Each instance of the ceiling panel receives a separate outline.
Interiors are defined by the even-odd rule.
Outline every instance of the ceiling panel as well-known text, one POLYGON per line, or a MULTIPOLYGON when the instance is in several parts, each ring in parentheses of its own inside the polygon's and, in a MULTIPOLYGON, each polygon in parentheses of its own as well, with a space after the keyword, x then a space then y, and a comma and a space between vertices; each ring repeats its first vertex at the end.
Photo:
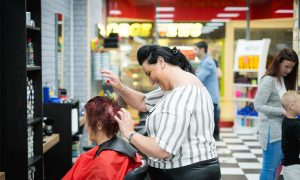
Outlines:
MULTIPOLYGON (((173 20, 178 22, 199 21, 209 21, 213 18, 217 18, 217 13, 229 13, 224 11, 224 8, 228 6, 246 6, 246 0, 158 0, 157 4, 160 6, 170 6, 175 7, 174 16, 173 20)), ((155 0, 108 0, 108 17, 113 18, 122 18, 139 19, 154 20, 155 16, 155 0), (109 10, 118 10, 119 14, 109 14, 109 10)), ((293 17, 293 13, 289 13, 281 14, 275 13, 276 10, 281 9, 293 9, 293 0, 250 0, 250 9, 251 19, 259 19, 278 18, 293 17)), ((246 20, 245 12, 234 12, 239 13, 239 17, 231 18, 233 20, 246 20)))

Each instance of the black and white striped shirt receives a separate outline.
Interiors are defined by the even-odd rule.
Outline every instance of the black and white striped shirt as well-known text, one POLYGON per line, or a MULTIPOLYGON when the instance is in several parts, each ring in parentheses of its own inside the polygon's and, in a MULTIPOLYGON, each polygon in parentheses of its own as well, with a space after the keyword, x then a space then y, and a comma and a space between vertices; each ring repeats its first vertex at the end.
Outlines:
POLYGON ((148 163, 150 166, 162 169, 167 169, 176 168, 192 164, 197 162, 215 158, 217 155, 215 141, 213 137, 214 122, 213 113, 213 104, 210 96, 205 87, 200 88, 192 85, 184 85, 169 91, 156 90, 145 95, 145 102, 149 112, 146 122, 146 127, 150 137, 155 137, 159 146, 166 151, 173 155, 169 158, 164 160, 150 157, 148 159, 148 163))

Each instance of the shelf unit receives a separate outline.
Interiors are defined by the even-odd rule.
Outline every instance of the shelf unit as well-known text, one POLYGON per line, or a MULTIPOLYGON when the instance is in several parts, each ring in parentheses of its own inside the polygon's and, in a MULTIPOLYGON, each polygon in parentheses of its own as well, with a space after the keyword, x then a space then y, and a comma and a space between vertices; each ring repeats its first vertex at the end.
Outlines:
POLYGON ((267 55, 270 43, 270 39, 263 39, 261 40, 249 40, 251 41, 243 40, 238 40, 235 53, 234 68, 234 99, 234 110, 235 114, 234 127, 235 132, 239 134, 252 134, 257 132, 258 122, 258 116, 250 116, 247 112, 251 111, 251 113, 254 113, 253 105, 255 96, 258 86, 259 81, 265 72, 266 68, 267 55), (246 114, 244 115, 238 115, 240 114, 246 114))
POLYGON ((5 171, 5 177, 8 179, 43 179, 43 140, 42 121, 43 117, 42 104, 42 83, 41 50, 41 0, 32 0, 16 1, 4 0, 0 10, 2 14, 0 18, 4 28, 1 28, 0 38, 2 52, 1 53, 1 59, 3 58, 1 70, 1 83, 5 88, 1 90, 1 114, 0 122, 2 127, 1 132, 2 136, 0 136, 1 146, 0 171, 5 171), (27 66, 27 58, 26 47, 28 38, 32 39, 35 66, 27 66), (27 117, 28 95, 32 97, 33 117, 27 117), (26 26, 26 12, 31 12, 31 19, 34 20, 36 27, 26 26), (32 87, 31 94, 28 94, 27 82, 27 78, 32 79, 32 87), (33 157, 28 157, 30 148, 33 152, 33 157), (28 128, 32 129, 32 133, 28 133, 28 128), (28 145, 29 140, 31 143, 28 145))

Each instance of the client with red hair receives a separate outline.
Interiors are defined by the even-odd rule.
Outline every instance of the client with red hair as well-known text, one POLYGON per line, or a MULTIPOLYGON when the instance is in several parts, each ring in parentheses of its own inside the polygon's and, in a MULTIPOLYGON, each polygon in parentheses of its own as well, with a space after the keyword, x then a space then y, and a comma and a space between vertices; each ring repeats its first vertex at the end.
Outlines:
POLYGON ((85 153, 80 155, 73 166, 63 178, 64 180, 73 179, 113 179, 124 179, 127 173, 140 166, 141 166, 141 158, 133 147, 129 145, 129 143, 118 137, 116 135, 119 130, 118 122, 113 118, 121 108, 117 102, 107 97, 96 96, 87 102, 85 106, 85 117, 87 121, 87 130, 91 141, 95 142, 98 145, 85 153))

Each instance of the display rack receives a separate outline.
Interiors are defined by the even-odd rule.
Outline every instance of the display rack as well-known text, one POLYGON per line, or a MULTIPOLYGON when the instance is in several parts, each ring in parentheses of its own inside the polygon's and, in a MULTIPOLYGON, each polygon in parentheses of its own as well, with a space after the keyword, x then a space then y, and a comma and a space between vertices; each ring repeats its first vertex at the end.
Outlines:
POLYGON ((1 33, 1 49, 4 49, 1 56, 3 57, 1 83, 5 87, 1 92, 1 101, 2 105, 1 116, 2 136, 1 140, 1 154, 2 158, 0 164, 1 170, 5 171, 5 177, 8 179, 43 179, 43 144, 42 121, 43 117, 42 108, 42 83, 41 50, 41 0, 35 0, 15 1, 3 0, 1 8, 2 15, 1 17, 4 28, 1 33), (27 45, 29 37, 31 39, 33 52, 31 52, 34 58, 32 63, 28 66, 27 45), (31 18, 26 20, 26 12, 30 12, 31 18))
POLYGON ((248 134, 257 132, 258 122, 258 114, 255 110, 253 104, 256 93, 260 79, 266 71, 266 66, 268 50, 270 45, 270 39, 263 39, 261 40, 238 40, 235 53, 234 66, 234 93, 234 114, 235 112, 234 128, 235 132, 239 134, 248 134))

